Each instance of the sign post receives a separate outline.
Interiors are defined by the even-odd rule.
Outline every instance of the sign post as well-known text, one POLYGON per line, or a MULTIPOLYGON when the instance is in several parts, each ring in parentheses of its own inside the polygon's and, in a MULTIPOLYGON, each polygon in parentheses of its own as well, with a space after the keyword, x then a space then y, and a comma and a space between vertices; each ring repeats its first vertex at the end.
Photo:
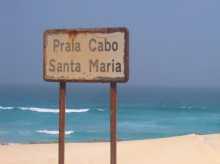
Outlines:
POLYGON ((65 110, 66 88, 66 82, 93 82, 110 83, 110 156, 110 164, 116 164, 117 158, 117 82, 128 82, 128 48, 129 44, 128 39, 128 29, 121 27, 119 28, 106 28, 84 29, 54 29, 45 31, 44 36, 44 40, 43 47, 44 45, 43 70, 43 77, 45 81, 59 82, 59 155, 59 164, 64 164, 65 158, 65 110))
POLYGON ((64 82, 60 82, 59 91, 59 164, 64 164, 65 144, 65 105, 66 89, 66 83, 64 82))
POLYGON ((117 84, 116 82, 112 82, 110 85, 110 131, 111 137, 110 154, 110 164, 116 164, 117 154, 117 143, 116 145, 117 139, 117 84))

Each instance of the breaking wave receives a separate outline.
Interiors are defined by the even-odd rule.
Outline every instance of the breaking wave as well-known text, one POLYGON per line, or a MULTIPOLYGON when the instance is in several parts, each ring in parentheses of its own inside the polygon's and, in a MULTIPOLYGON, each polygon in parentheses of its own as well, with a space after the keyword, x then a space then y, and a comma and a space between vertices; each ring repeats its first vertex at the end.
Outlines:
POLYGON ((99 108, 95 109, 100 112, 104 112, 106 110, 99 108))
POLYGON ((178 108, 183 109, 189 109, 187 110, 194 109, 202 109, 203 110, 208 108, 204 106, 193 106, 187 105, 183 105, 178 108))
POLYGON ((0 106, 0 109, 3 110, 9 110, 14 109, 14 107, 8 106, 0 106))
MULTIPOLYGON (((18 109, 24 111, 40 112, 43 113, 59 113, 59 109, 47 108, 30 107, 20 107, 4 106, 0 106, 0 110, 16 110, 18 109)), ((87 112, 91 109, 87 108, 81 108, 79 109, 66 109, 66 113, 78 113, 87 112)))
MULTIPOLYGON (((39 133, 53 135, 58 135, 59 133, 59 131, 53 130, 49 130, 43 129, 45 130, 38 130, 35 132, 39 133)), ((69 131, 65 131, 65 135, 69 135, 74 133, 75 132, 71 130, 69 131)))
MULTIPOLYGON (((59 111, 58 109, 44 108, 29 107, 20 107, 18 108, 24 111, 26 110, 29 111, 35 112, 50 113, 58 113, 59 111)), ((66 109, 66 113, 76 113, 87 112, 91 109, 87 108, 83 108, 81 109, 66 109)))

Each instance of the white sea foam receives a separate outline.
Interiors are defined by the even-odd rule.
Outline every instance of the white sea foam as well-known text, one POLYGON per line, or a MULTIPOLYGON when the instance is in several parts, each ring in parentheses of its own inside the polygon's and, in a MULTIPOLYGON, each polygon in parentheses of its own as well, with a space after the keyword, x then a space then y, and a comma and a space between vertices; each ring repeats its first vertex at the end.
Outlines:
POLYGON ((102 112, 104 112, 104 109, 98 108, 97 107, 97 111, 102 112))
POLYGON ((182 106, 181 106, 178 108, 185 109, 192 109, 194 107, 190 106, 185 105, 187 106, 184 105, 182 106))
POLYGON ((9 110, 14 109, 14 107, 8 106, 0 106, 0 109, 5 110, 9 110))
POLYGON ((205 106, 192 106, 188 105, 190 106, 186 105, 183 105, 178 108, 183 109, 190 109, 188 110, 193 109, 203 109, 203 110, 208 108, 205 106))
MULTIPOLYGON (((39 133, 53 135, 58 135, 59 133, 59 131, 53 130, 49 130, 43 129, 45 130, 38 130, 35 132, 39 133)), ((69 131, 65 131, 65 135, 69 135, 74 133, 75 132, 71 130, 69 131)))
MULTIPOLYGON (((40 112, 45 113, 58 113, 59 111, 58 109, 44 108, 28 107, 20 107, 18 108, 24 111, 40 112)), ((87 108, 83 108, 81 109, 66 109, 66 113, 76 113, 87 112, 91 109, 87 108)))
POLYGON ((100 112, 104 112, 106 110, 99 108, 95 109, 100 112))

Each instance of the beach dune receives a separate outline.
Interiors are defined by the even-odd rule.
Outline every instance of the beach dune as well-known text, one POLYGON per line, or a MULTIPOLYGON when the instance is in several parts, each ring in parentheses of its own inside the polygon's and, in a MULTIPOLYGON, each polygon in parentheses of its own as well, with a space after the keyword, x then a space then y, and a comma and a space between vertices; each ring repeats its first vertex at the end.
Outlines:
MULTIPOLYGON (((158 139, 150 139, 135 141, 122 141, 118 142, 118 164, 220 164, 220 134, 204 135, 198 135, 192 134, 190 135, 158 139)), ((0 145, 0 164, 54 164, 58 163, 58 144, 13 144, 9 145, 0 145)), ((65 163, 68 164, 110 164, 110 146, 108 142, 98 142, 96 143, 66 143, 65 163)))

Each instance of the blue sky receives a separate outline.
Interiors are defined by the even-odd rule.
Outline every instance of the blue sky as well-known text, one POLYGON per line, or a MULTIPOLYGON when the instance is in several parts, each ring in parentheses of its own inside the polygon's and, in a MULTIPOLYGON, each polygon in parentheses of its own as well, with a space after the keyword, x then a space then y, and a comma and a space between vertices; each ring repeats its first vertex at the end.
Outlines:
POLYGON ((85 1, 81 0, 64 0, 60 1, 56 0, 19 0, 15 1, 9 0, 4 0, 0 2, 0 49, 1 53, 0 68, 1 84, 9 83, 12 84, 42 84, 46 83, 42 79, 42 35, 45 30, 51 28, 63 28, 125 26, 130 30, 130 79, 128 85, 145 86, 195 87, 220 87, 220 1, 216 0, 145 0, 129 1, 111 0, 107 1, 103 0, 89 0, 85 1))

